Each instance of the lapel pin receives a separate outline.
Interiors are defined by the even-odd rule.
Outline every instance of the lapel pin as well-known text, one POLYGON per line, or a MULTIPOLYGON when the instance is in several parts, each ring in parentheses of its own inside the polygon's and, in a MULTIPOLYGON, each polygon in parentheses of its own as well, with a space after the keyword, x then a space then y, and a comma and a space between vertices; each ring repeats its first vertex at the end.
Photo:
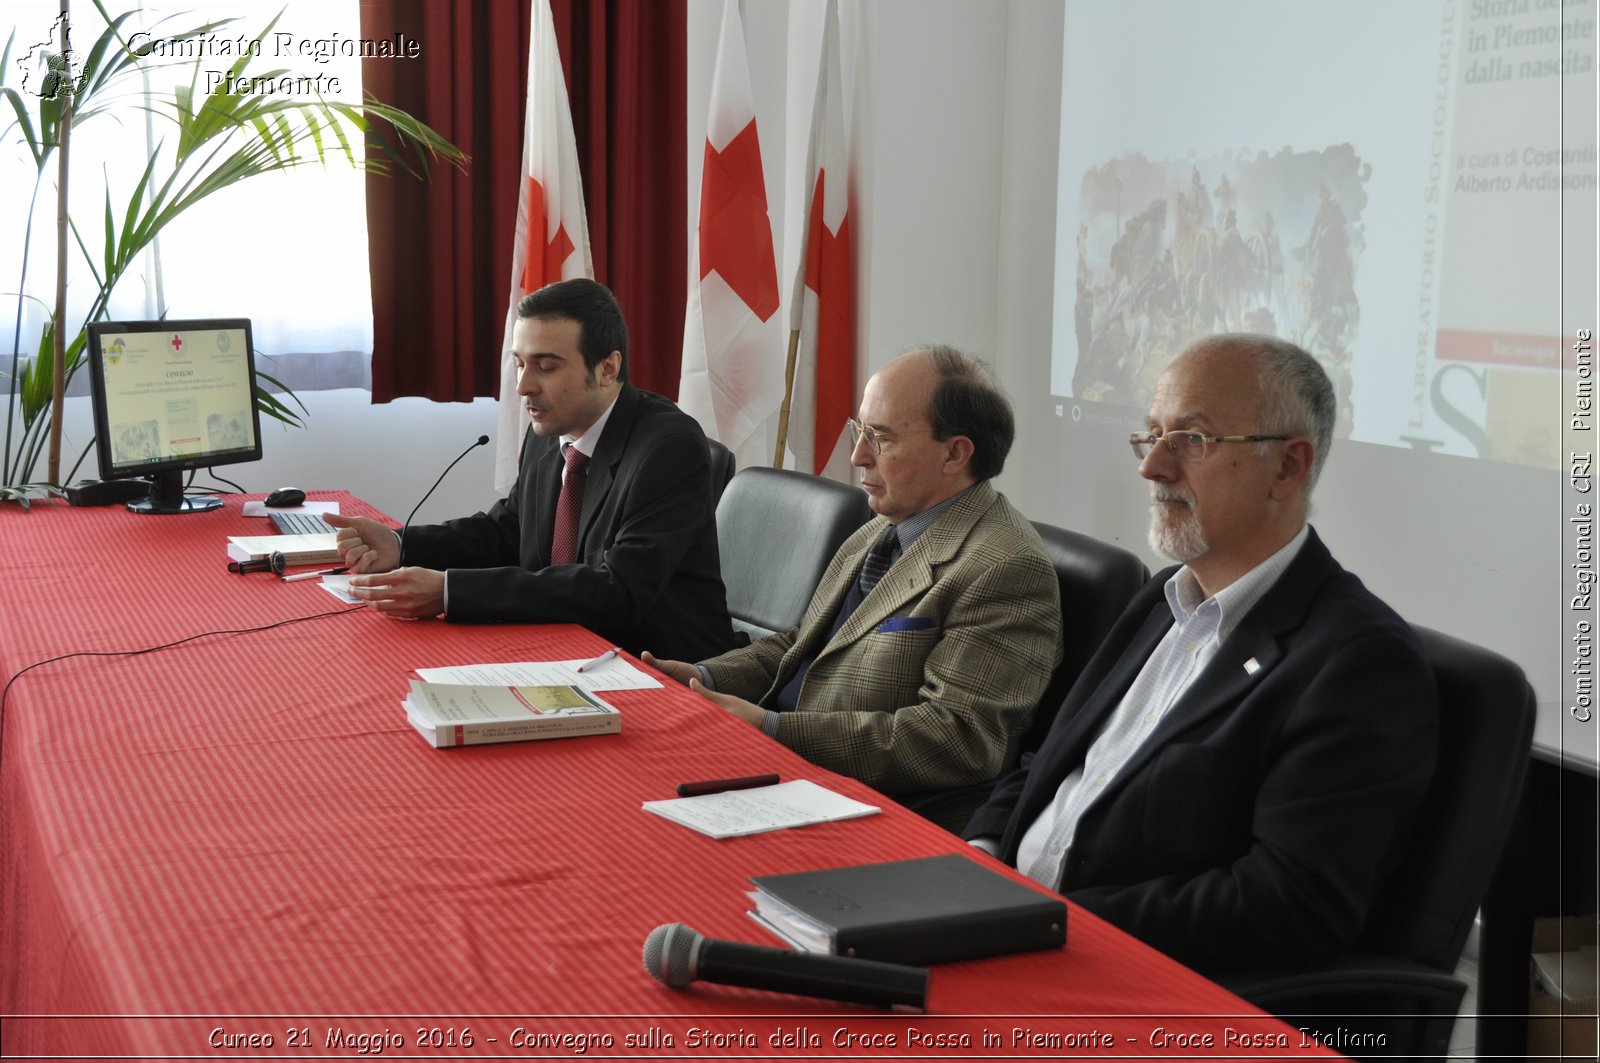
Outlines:
POLYGON ((1259 662, 1255 657, 1251 657, 1242 665, 1247 674, 1252 676, 1260 670, 1261 666, 1259 662))

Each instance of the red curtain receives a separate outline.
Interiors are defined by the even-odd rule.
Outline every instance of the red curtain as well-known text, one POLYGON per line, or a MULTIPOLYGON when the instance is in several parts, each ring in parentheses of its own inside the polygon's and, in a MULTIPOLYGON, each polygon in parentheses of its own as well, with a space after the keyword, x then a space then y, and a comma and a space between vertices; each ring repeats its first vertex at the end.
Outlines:
POLYGON ((552 11, 563 58, 582 166, 596 277, 613 289, 626 314, 630 335, 630 379, 635 385, 675 398, 678 390, 687 284, 686 36, 687 0, 552 0, 552 11))
MULTIPOLYGON (((373 402, 409 395, 454 402, 496 394, 521 165, 530 12, 527 2, 485 3, 475 0, 362 0, 362 36, 390 40, 399 32, 419 43, 418 60, 365 59, 362 73, 368 91, 434 127, 472 157, 466 172, 436 166, 426 184, 403 174, 367 178, 367 209, 374 312, 373 402)), ((615 291, 630 323, 630 378, 640 386, 675 397, 680 365, 687 268, 685 122, 686 0, 550 0, 579 144, 596 277, 615 291)))

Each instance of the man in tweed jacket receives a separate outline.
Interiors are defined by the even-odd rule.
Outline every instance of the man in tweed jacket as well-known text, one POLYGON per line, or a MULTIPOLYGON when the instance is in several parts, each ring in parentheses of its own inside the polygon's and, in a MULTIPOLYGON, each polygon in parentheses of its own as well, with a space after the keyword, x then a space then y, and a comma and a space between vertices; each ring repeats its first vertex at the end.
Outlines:
MULTIPOLYGON (((951 789, 994 780, 1014 762, 1014 741, 1025 732, 1061 653, 1060 601, 1055 573, 1032 526, 987 482, 1000 471, 1015 434, 1011 409, 976 362, 949 347, 911 351, 889 363, 868 381, 854 433, 853 457, 876 517, 840 546, 798 626, 693 666, 672 660, 653 663, 817 764, 857 778, 892 796, 951 789), (873 549, 893 526, 899 550, 863 596, 858 581, 873 549)), ((945 825, 957 830, 981 796, 945 809, 945 825)))

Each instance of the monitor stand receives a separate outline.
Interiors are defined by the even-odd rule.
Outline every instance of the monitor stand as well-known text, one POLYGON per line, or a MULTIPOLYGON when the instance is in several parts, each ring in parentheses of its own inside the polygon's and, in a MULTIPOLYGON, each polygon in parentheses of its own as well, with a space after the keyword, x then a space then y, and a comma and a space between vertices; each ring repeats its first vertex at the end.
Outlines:
POLYGON ((132 512, 144 514, 171 514, 204 512, 221 508, 223 504, 221 497, 206 495, 185 496, 182 473, 176 471, 156 473, 152 480, 149 498, 126 503, 126 507, 132 512))

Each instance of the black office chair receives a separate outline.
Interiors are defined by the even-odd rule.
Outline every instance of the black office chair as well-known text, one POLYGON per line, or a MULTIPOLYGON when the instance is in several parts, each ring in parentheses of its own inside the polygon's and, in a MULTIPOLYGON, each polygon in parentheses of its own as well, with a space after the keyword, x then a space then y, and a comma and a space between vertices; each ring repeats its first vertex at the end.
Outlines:
MULTIPOLYGON (((1006 771, 1024 754, 1038 749, 1069 688, 1133 596, 1150 577, 1146 565, 1133 553, 1086 535, 1035 521, 1033 525, 1042 539, 1056 576, 1061 600, 1064 654, 1037 706, 1032 725, 1012 751, 1006 771)), ((989 796, 997 779, 962 787, 901 797, 902 804, 957 833, 989 796)))
POLYGON ((718 540, 727 602, 736 633, 755 638, 797 627, 825 569, 842 543, 873 515, 864 492, 858 487, 793 471, 752 466, 732 477, 717 507, 718 540))
POLYGON ((712 500, 714 508, 720 501, 720 497, 736 472, 736 460, 731 450, 717 440, 707 439, 710 463, 710 473, 712 489, 712 500))
MULTIPOLYGON (((1406 855, 1375 907, 1354 955, 1320 968, 1247 971, 1221 979, 1233 991, 1298 1026, 1345 1030, 1369 1038, 1383 1037, 1383 1047, 1366 1058, 1392 1060, 1398 1056, 1440 1060, 1445 1054, 1466 985, 1453 974, 1511 825, 1528 762, 1535 711, 1534 693, 1518 665, 1495 653, 1433 630, 1417 628, 1435 675, 1441 707, 1437 768, 1406 855)), ((1360 1040, 1346 1039, 1343 1050, 1360 1058, 1360 1040)))
POLYGON ((1136 592, 1147 582, 1151 574, 1141 559, 1132 552, 1080 533, 1034 520, 1033 525, 1041 537, 1057 577, 1061 597, 1064 654, 1040 702, 1031 729, 1024 738, 1019 752, 1037 751, 1068 691, 1136 592))

